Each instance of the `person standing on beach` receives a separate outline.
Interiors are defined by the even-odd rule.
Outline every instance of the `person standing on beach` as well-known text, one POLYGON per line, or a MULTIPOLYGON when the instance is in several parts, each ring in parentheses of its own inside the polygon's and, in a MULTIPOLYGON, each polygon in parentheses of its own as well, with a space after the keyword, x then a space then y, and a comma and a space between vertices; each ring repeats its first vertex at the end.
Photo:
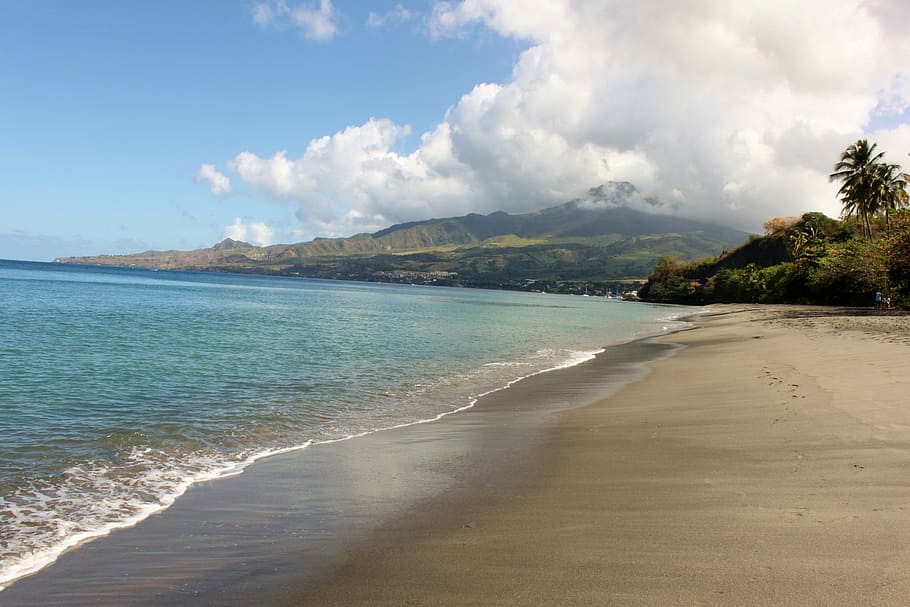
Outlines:
POLYGON ((879 310, 882 306, 882 295, 881 291, 876 291, 875 296, 875 308, 879 310))

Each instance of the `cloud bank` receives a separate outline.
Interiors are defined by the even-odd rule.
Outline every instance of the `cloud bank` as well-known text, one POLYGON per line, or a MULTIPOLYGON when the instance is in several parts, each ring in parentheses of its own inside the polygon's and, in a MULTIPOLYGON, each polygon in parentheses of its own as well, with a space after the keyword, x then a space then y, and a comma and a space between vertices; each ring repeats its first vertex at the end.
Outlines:
POLYGON ((299 158, 278 150, 269 158, 242 151, 226 164, 246 187, 270 197, 296 203, 298 219, 315 235, 338 235, 379 228, 398 221, 491 210, 522 211, 579 197, 593 186, 610 181, 630 181, 667 211, 755 230, 768 217, 820 210, 835 216, 840 210, 827 175, 841 150, 861 136, 877 140, 891 161, 906 164, 910 143, 910 73, 898 57, 910 57, 910 39, 899 25, 910 22, 910 5, 900 1, 831 0, 673 3, 651 0, 631 3, 619 0, 466 0, 436 3, 427 21, 430 36, 470 36, 476 27, 529 42, 506 83, 480 83, 458 100, 411 153, 396 153, 396 144, 410 129, 378 117, 309 142, 299 158))

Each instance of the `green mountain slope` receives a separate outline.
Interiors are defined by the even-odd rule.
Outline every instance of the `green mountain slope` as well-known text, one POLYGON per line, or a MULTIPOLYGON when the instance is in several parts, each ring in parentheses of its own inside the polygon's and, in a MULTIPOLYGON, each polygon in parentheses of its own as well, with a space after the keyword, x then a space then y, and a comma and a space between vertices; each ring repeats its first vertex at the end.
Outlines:
POLYGON ((80 263, 157 268, 228 271, 371 280, 400 279, 412 274, 433 273, 439 281, 488 287, 518 280, 610 280, 645 277, 661 255, 671 254, 687 260, 713 255, 742 241, 746 235, 739 231, 672 216, 648 214, 625 206, 637 193, 630 183, 613 183, 590 190, 588 198, 525 214, 511 215, 500 211, 485 215, 475 214, 399 224, 377 232, 336 239, 319 238, 309 242, 258 247, 227 239, 211 248, 192 251, 150 251, 131 255, 67 258, 56 260, 65 263, 80 263))

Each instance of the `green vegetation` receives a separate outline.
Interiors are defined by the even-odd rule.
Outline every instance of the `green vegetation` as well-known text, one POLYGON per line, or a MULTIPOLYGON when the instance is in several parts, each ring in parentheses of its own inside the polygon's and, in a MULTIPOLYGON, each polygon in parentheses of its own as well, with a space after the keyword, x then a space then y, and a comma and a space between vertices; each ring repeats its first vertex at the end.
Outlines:
POLYGON ((669 256, 662 257, 638 295, 644 300, 673 303, 702 304, 719 302, 802 303, 861 306, 874 305, 877 292, 900 307, 910 307, 910 216, 907 186, 908 177, 899 166, 883 162, 881 153, 875 154, 876 145, 861 139, 846 149, 830 178, 842 182, 839 195, 843 205, 843 220, 836 220, 819 213, 807 213, 798 218, 774 218, 765 223, 765 236, 754 237, 738 248, 717 257, 685 264, 669 256))

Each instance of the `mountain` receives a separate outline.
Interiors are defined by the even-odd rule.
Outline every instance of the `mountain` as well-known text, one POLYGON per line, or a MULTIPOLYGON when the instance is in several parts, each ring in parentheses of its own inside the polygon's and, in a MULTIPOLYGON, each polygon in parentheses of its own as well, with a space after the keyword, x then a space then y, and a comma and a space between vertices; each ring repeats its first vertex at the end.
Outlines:
POLYGON ((371 234, 360 234, 346 238, 318 238, 308 242, 257 247, 227 238, 211 248, 192 251, 150 251, 130 255, 66 258, 56 260, 62 263, 79 263, 171 269, 210 270, 369 280, 399 280, 431 276, 438 282, 452 282, 476 286, 495 286, 518 281, 599 281, 646 277, 660 255, 672 254, 686 261, 716 254, 741 242, 747 234, 736 230, 677 217, 653 214, 634 209, 631 205, 647 207, 649 200, 642 199, 631 183, 609 183, 590 190, 587 197, 530 213, 513 215, 500 211, 485 215, 473 213, 463 216, 402 223, 371 234))
POLYGON ((213 250, 219 250, 238 249, 251 248, 254 246, 242 241, 238 241, 230 238, 226 238, 212 247, 213 250))

